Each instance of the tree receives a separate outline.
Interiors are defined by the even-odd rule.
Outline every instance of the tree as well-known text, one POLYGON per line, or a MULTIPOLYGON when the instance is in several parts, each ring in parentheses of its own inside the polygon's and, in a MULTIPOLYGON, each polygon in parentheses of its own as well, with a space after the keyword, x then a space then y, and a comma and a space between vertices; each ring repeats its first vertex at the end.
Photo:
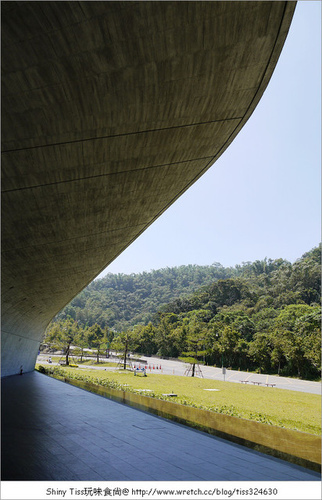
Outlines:
POLYGON ((78 333, 78 327, 76 322, 71 318, 69 318, 50 325, 46 332, 45 341, 47 343, 52 343, 52 345, 65 351, 65 362, 68 367, 69 364, 69 357, 72 344, 76 342, 76 340, 78 333))
POLYGON ((135 350, 138 344, 138 337, 137 332, 128 330, 127 331, 119 333, 114 339, 111 346, 114 349, 118 352, 122 351, 123 355, 123 366, 124 370, 126 369, 128 354, 130 350, 135 350))
POLYGON ((311 370, 307 367, 308 375, 319 376, 321 369, 321 307, 313 307, 312 311, 298 318, 295 324, 295 332, 302 342, 302 348, 304 357, 310 364, 311 370))
POLYGON ((199 322, 196 315, 193 316, 188 326, 188 332, 186 340, 187 349, 179 359, 191 364, 191 376, 194 377, 195 376, 196 366, 199 362, 200 358, 206 354, 204 347, 205 339, 205 326, 200 320, 199 322))
POLYGON ((96 323, 94 325, 90 327, 87 331, 87 335, 86 336, 89 347, 96 350, 97 359, 97 363, 99 363, 99 359, 101 347, 103 344, 103 336, 104 334, 100 326, 96 323))
MULTIPOLYGON (((241 337, 238 331, 232 326, 226 325, 221 332, 219 340, 220 350, 222 354, 222 360, 225 359, 228 366, 236 366, 236 354, 238 351, 239 342, 241 337)), ((224 362, 221 363, 224 365, 224 362)))
POLYGON ((223 310, 210 321, 208 329, 207 342, 208 347, 213 354, 216 364, 221 362, 222 366, 226 365, 239 367, 246 366, 247 362, 248 340, 252 339, 254 329, 254 325, 250 318, 242 311, 227 311, 223 310))
POLYGON ((89 346, 88 345, 85 332, 83 328, 78 327, 78 332, 75 338, 75 342, 80 351, 80 362, 82 362, 83 361, 84 351, 85 348, 89 346))
POLYGON ((280 375, 282 364, 285 360, 286 359, 284 353, 285 353, 284 344, 284 338, 281 336, 277 335, 273 333, 269 336, 272 348, 271 353, 271 363, 272 367, 276 367, 277 366, 278 375, 280 375))
POLYGON ((138 347, 141 352, 147 355, 151 355, 157 353, 157 345, 155 341, 155 328, 150 321, 147 326, 139 325, 134 329, 137 333, 138 337, 138 347))
POLYGON ((114 337, 114 332, 111 330, 106 326, 105 325, 105 329, 103 331, 103 345, 106 346, 106 358, 109 358, 109 355, 110 347, 114 337))
POLYGON ((174 357, 178 356, 179 352, 176 342, 174 331, 178 325, 178 316, 172 313, 168 313, 166 314, 160 314, 158 320, 158 324, 156 327, 156 335, 155 339, 158 345, 158 355, 166 357, 174 357))
POLYGON ((279 354, 285 356, 286 361, 288 362, 290 374, 295 373, 300 377, 306 364, 306 361, 304 353, 304 340, 298 328, 300 318, 312 312, 312 308, 305 304, 293 304, 285 307, 276 318, 274 321, 274 325, 271 336, 274 347, 278 350, 279 354))
POLYGON ((268 333, 264 332, 254 334, 254 340, 249 344, 248 355, 255 365, 255 366, 259 367, 260 371, 267 372, 270 370, 271 352, 270 338, 268 333))

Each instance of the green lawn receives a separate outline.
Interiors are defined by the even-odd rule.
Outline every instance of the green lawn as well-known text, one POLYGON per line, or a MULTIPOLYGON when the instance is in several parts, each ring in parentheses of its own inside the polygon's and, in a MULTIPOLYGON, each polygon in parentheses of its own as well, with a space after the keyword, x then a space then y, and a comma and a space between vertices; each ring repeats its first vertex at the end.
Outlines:
POLYGON ((208 379, 156 374, 150 374, 146 377, 134 376, 133 372, 119 370, 115 371, 97 371, 65 367, 58 369, 68 375, 78 378, 82 378, 101 385, 108 385, 133 391, 137 391, 143 394, 214 411, 242 418, 258 421, 269 424, 319 435, 321 431, 321 399, 319 395, 267 387, 251 386, 229 382, 215 381, 208 379), (166 393, 176 393, 177 397, 167 397, 162 395, 166 393), (217 389, 212 391, 205 389, 217 389))

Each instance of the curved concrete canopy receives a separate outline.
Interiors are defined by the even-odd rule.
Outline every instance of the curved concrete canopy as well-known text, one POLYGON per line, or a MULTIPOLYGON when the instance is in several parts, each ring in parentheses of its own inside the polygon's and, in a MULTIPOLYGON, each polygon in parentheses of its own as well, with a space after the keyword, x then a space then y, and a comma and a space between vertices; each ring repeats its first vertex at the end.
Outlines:
POLYGON ((225 1, 205 2, 103 2, 99 1, 36 2, 2 2, 2 286, 2 376, 17 373, 23 364, 24 371, 33 370, 39 344, 45 328, 52 317, 110 263, 212 165, 228 146, 252 113, 270 79, 286 37, 296 2, 229 2, 225 1))

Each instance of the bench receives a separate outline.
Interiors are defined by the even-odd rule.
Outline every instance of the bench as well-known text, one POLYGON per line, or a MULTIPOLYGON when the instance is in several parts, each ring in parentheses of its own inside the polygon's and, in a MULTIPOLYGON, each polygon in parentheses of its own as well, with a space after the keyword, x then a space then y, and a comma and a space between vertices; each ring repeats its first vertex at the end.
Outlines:
POLYGON ((146 372, 145 368, 139 369, 140 368, 136 368, 134 371, 134 376, 141 374, 146 377, 147 375, 146 376, 146 372))
MULTIPOLYGON (((254 381, 244 380, 240 380, 241 383, 248 384, 246 383, 251 382, 255 385, 255 384, 259 385, 264 383, 262 382, 254 381)), ((277 384, 269 383, 265 383, 264 386, 265 384, 268 388, 268 386, 275 387, 276 385, 277 384)))

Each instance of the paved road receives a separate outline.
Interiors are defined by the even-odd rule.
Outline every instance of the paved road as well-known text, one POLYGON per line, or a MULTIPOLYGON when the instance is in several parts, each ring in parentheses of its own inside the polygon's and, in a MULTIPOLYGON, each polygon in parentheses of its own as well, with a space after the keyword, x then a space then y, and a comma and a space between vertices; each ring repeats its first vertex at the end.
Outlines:
MULTIPOLYGON (((260 382, 260 385, 273 384, 273 388, 285 389, 321 395, 321 383, 317 382, 281 377, 276 375, 258 374, 227 369, 224 376, 222 372, 222 368, 200 365, 203 378, 237 383, 241 384, 241 381, 250 385, 256 385, 260 382)), ((149 357, 141 356, 142 363, 133 362, 133 365, 143 367, 145 362, 147 366, 147 371, 153 373, 158 373, 184 376, 189 365, 178 360, 167 360, 154 357, 149 357)), ((49 355, 40 355, 36 361, 40 363, 45 363, 49 355)), ((83 366, 83 368, 100 369, 105 369, 105 368, 94 366, 87 367, 83 366)), ((110 358, 110 361, 117 361, 117 359, 110 358)), ((266 386, 271 390, 272 386, 266 386)), ((114 366, 111 370, 115 369, 114 366)))
MULTIPOLYGON (((257 383, 266 386, 266 384, 275 384, 274 387, 291 390, 316 394, 321 394, 321 383, 277 376, 277 375, 258 374, 226 369, 226 374, 223 376, 222 368, 199 365, 204 378, 239 383, 242 381, 250 385, 257 385, 257 383)), ((157 358, 143 357, 150 366, 161 366, 161 372, 165 374, 184 375, 188 366, 187 364, 179 361, 169 360, 161 360, 157 358)), ((151 370, 157 372, 156 368, 151 370)))

